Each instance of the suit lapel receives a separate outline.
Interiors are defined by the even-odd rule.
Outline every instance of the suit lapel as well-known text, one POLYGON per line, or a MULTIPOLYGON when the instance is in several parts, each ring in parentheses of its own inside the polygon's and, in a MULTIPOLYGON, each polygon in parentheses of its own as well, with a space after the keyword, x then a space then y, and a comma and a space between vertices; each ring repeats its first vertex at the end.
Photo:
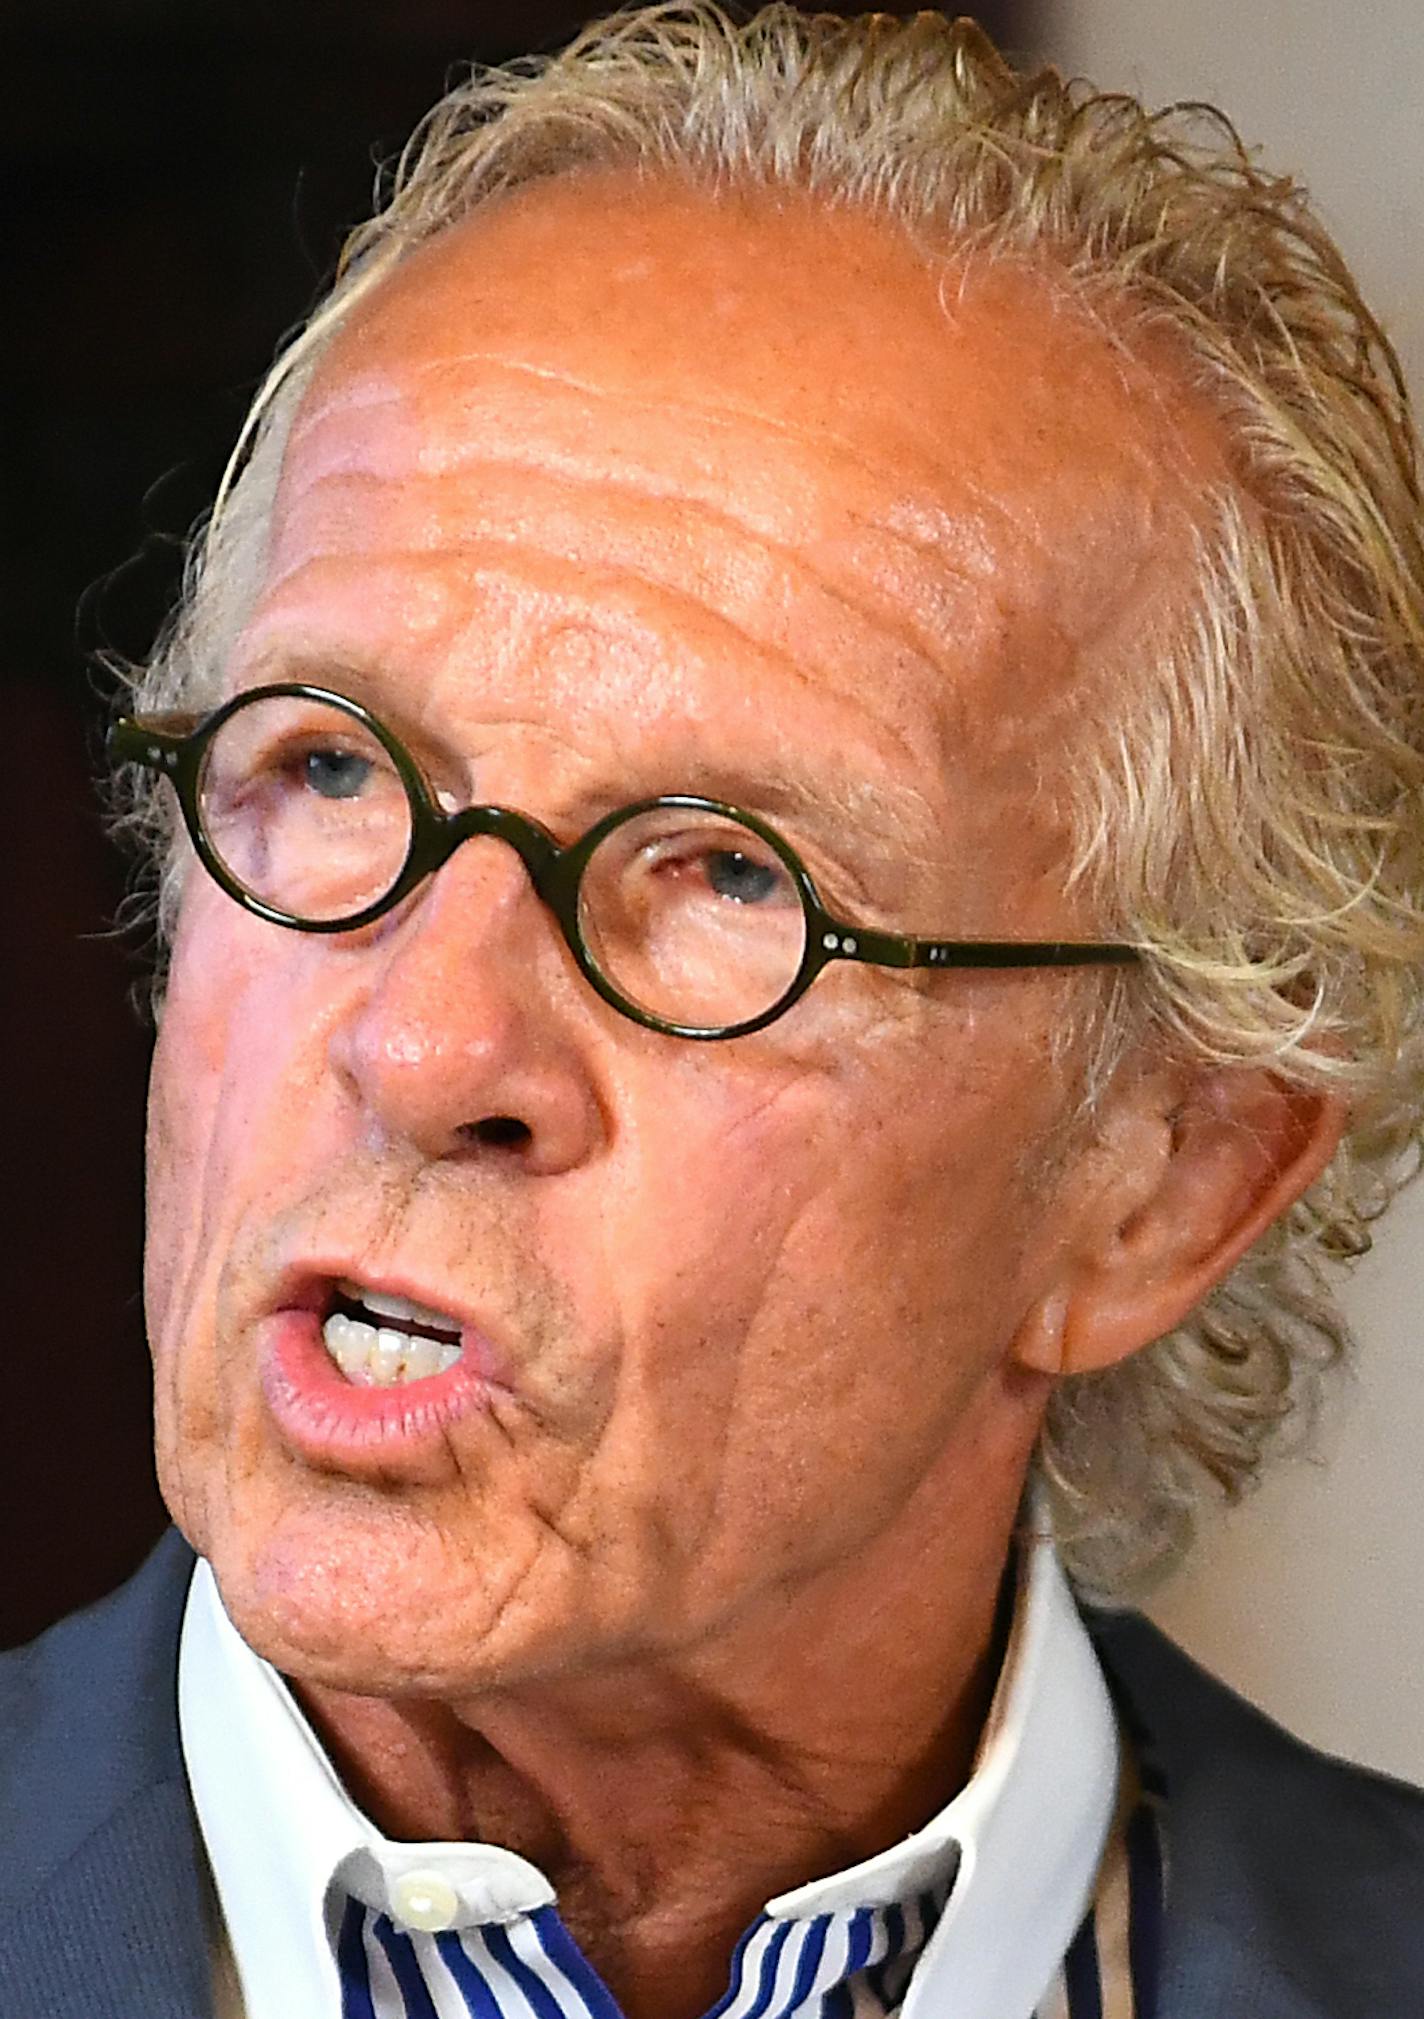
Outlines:
POLYGON ((1314 1998, 1289 1981, 1277 1957, 1243 1947, 1239 1932, 1216 1921, 1181 1917, 1170 1930, 1155 2015, 1141 2015, 1141 2019, 1301 2019, 1355 2019, 1338 2008, 1328 2014, 1314 1998))
POLYGON ((12 2019, 207 2019, 211 2006, 203 1863, 182 1764, 176 1705, 176 1643, 193 1560, 182 1539, 171 1530, 129 1584, 91 1610, 64 1621, 31 1646, 0 1660, 0 2012, 12 2019))
POLYGON ((93 1833, 0 1925, 0 2012, 54 2019, 210 2019, 211 1997, 207 1929, 194 1826, 185 1786, 170 1781, 149 1786, 93 1833))
POLYGON ((1204 1672, 1139 1615, 1085 1615, 1126 1730, 1165 1788, 1167 1902, 1158 2019, 1376 2019, 1393 2010, 1408 1968, 1370 1878, 1371 1860, 1348 1812, 1368 1777, 1310 1752, 1204 1672))

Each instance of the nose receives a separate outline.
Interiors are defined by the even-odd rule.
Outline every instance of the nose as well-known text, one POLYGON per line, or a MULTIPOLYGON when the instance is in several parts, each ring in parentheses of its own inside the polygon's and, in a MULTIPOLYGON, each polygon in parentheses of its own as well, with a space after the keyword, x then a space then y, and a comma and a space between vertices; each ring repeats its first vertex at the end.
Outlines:
POLYGON ((407 903, 338 956, 365 963, 358 988, 330 1033, 330 1063, 380 1131, 434 1159, 498 1156, 534 1173, 553 1173, 575 1166, 597 1151, 605 1125, 586 1045, 593 1019, 556 924, 536 895, 517 852, 501 839, 467 839, 407 903))

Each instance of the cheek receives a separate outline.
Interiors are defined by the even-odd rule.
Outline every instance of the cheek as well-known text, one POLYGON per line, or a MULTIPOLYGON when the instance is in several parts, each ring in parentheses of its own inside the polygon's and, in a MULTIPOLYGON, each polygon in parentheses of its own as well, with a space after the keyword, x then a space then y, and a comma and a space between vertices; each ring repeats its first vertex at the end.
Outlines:
POLYGON ((195 1309, 211 1291, 208 1279, 223 1256, 223 1232, 283 1154, 282 1115, 305 1114, 312 1075, 310 1032, 314 1021, 293 1010, 292 976, 270 948, 254 944, 253 925, 220 894, 200 885, 187 895, 173 951, 172 972, 154 1054, 149 1098, 146 1287, 150 1332, 156 1359, 194 1332, 195 1309))
POLYGON ((203 1303, 202 1258, 212 1250, 203 1237, 207 1126, 218 1079, 192 1016, 191 990, 170 986, 152 1063, 147 1132, 147 1236, 145 1252, 145 1300, 148 1335, 154 1368, 155 1446, 160 1486, 171 1513, 194 1545, 202 1548, 208 1535, 203 1496, 197 1487, 193 1458, 207 1449, 214 1428, 203 1397, 212 1393, 210 1346, 197 1316, 203 1303))
POLYGON ((605 1190, 601 1272, 617 1289, 622 1335, 631 1345, 620 1377, 619 1462, 656 1497, 671 1490, 678 1507, 668 1520, 690 1528, 715 1506, 729 1552, 735 1529, 766 1560, 777 1533, 831 1532, 899 1495, 951 1437, 974 1392, 991 1379, 1016 1321, 1029 1209, 1007 1146, 1026 1121, 1013 1111, 1020 1074, 944 1075, 944 1097, 927 1092, 921 1047, 912 1059, 795 1075, 761 1098, 740 1099, 733 1070, 700 1101, 665 1079, 660 1117, 642 1130, 638 1160, 625 1163, 621 1190, 605 1190))
POLYGON ((226 992, 203 988, 204 966, 189 953, 195 938, 184 917, 173 952, 171 974, 152 1062, 148 1107, 146 1292, 150 1338, 157 1358, 165 1351, 173 1301, 191 1270, 200 1239, 205 1185, 201 1179, 210 1149, 211 1125, 221 1084, 226 1020, 221 1011, 226 992))

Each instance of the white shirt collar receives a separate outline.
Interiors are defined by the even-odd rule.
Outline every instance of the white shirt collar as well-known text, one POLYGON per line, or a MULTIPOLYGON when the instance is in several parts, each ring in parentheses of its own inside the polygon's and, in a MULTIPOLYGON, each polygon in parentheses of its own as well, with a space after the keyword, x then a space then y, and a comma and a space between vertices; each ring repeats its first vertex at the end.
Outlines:
MULTIPOLYGON (((1031 2012, 1050 1984, 1092 1897, 1116 1802, 1119 1764, 1116 1724, 1103 1677, 1050 1542, 1025 1542, 1009 1646, 971 1778, 961 1792, 922 1829, 864 1862, 769 1901, 770 1917, 797 1919, 839 1909, 909 1900, 959 1864, 949 1902, 914 1975, 902 2019, 996 2019, 1031 2012)), ((353 1805, 284 1680, 244 1644, 224 1612, 210 1568, 200 1560, 190 1590, 179 1649, 179 1714, 185 1765, 250 2019, 325 2018, 341 2011, 333 1941, 345 1893, 401 1919, 401 1898, 417 1875, 437 1875, 459 1900, 454 1926, 511 1920, 555 1901, 549 1881, 529 1862, 498 1846, 467 1843, 399 1843, 388 1839, 353 1805)))

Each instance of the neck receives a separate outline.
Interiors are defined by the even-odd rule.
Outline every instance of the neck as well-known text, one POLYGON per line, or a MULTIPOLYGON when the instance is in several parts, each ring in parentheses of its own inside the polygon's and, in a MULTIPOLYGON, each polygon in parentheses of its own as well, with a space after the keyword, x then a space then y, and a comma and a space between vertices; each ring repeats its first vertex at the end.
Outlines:
POLYGON ((983 1479, 960 1527, 941 1501, 936 1521, 913 1542, 900 1528, 850 1564, 831 1567, 796 1593, 774 1593, 713 1642, 657 1661, 617 1664, 467 1701, 369 1698, 309 1685, 299 1691, 354 1800, 393 1839, 489 1841, 517 1851, 544 1872, 557 1892, 561 1916, 631 2019, 696 2019, 724 1992, 731 1949, 770 1897, 870 1856, 927 1822, 966 1782, 1002 1657, 1009 1607, 1002 1601, 1018 1485, 1010 1479, 987 1520, 983 1479))

